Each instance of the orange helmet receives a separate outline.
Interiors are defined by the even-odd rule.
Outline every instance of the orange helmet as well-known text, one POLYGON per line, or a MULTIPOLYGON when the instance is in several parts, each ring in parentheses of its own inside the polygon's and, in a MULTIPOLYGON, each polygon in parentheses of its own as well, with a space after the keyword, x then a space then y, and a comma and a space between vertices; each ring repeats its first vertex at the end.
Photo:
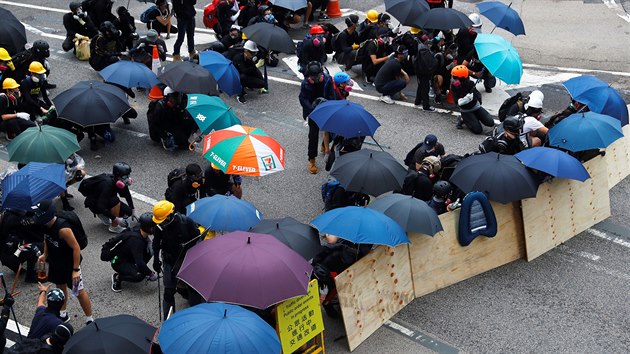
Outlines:
POLYGON ((467 67, 463 65, 457 65, 451 70, 451 74, 453 77, 464 78, 468 78, 469 76, 469 71, 467 67))
POLYGON ((325 32, 322 26, 318 25, 315 25, 311 27, 310 32, 311 35, 320 34, 324 34, 325 32))

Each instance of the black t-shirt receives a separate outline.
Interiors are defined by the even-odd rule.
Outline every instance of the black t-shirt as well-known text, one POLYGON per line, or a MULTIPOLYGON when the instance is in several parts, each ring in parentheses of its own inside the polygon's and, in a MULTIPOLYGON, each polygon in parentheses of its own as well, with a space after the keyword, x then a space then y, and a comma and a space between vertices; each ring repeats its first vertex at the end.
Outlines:
POLYGON ((401 73, 402 66, 400 62, 395 58, 391 58, 386 61, 384 65, 379 70, 375 78, 374 82, 377 89, 383 86, 389 82, 396 80, 401 73))
POLYGON ((153 7, 146 15, 148 20, 150 21, 154 21, 157 17, 162 15, 161 11, 157 7, 153 7))
POLYGON ((62 228, 71 228, 70 224, 64 218, 57 217, 57 219, 53 225, 46 230, 45 237, 46 246, 48 251, 48 262, 51 263, 73 263, 73 250, 65 241, 60 238, 59 233, 62 228))
POLYGON ((10 103, 10 101, 8 97, 5 93, 1 93, 0 96, 0 115, 8 114, 12 114, 16 113, 16 106, 10 103))
POLYGON ((423 143, 416 151, 414 154, 413 162, 417 163, 421 163, 424 158, 428 156, 432 156, 439 157, 445 155, 445 148, 441 143, 437 142, 434 150, 430 151, 432 149, 423 143))

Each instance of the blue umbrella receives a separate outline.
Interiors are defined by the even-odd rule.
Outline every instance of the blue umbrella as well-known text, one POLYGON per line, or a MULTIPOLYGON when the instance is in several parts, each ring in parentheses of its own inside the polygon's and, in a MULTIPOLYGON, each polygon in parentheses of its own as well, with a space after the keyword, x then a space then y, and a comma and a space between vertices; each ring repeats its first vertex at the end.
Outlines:
POLYGON ((219 303, 203 303, 177 312, 163 323, 158 338, 163 352, 168 354, 209 353, 256 354, 281 353, 281 344, 275 330, 255 313, 235 305, 219 303))
POLYGON ((368 208, 353 206, 333 209, 313 219, 310 223, 322 233, 330 234, 355 243, 387 245, 392 247, 401 244, 410 243, 409 239, 400 225, 383 213, 368 208))
POLYGON ((559 147, 574 152, 594 149, 605 148, 613 142, 623 136, 620 121, 608 116, 591 112, 573 114, 565 119, 549 130, 548 136, 550 145, 559 147))
POLYGON ((186 108, 198 126, 203 136, 214 131, 227 128, 237 124, 241 124, 241 122, 235 114, 231 107, 226 104, 218 96, 209 96, 201 94, 189 94, 186 108))
POLYGON ((214 51, 208 50, 209 51, 204 51, 199 54, 200 65, 209 71, 217 81, 220 90, 231 96, 236 95, 241 93, 242 89, 239 72, 235 67, 232 62, 219 53, 214 51))
POLYGON ((104 81, 114 83, 129 88, 137 87, 150 88, 160 83, 156 76, 146 65, 136 62, 122 60, 108 66, 98 73, 103 77, 104 81))
POLYGON ((54 198, 62 192, 66 190, 65 167, 63 164, 55 164, 36 162, 31 162, 22 168, 2 181, 2 204, 3 208, 11 208, 25 211, 43 200, 54 198))
POLYGON ((501 37, 495 34, 478 34, 475 40, 474 45, 480 60, 492 74, 503 81, 508 84, 516 84, 520 83, 523 71, 522 66, 522 62, 515 48, 507 41, 501 37))
POLYGON ((262 214, 250 203, 232 196, 218 195, 203 198, 191 204, 186 207, 186 215, 199 224, 212 230, 219 231, 246 231, 259 223, 262 218, 262 214))
POLYGON ((480 11, 480 14, 484 16, 494 23, 498 27, 505 29, 515 35, 525 34, 523 23, 519 15, 511 6, 512 3, 506 5, 500 2, 489 1, 476 4, 480 11))
POLYGON ((545 147, 535 147, 521 151, 514 156, 526 166, 549 174, 555 177, 577 180, 582 182, 591 177, 580 161, 563 151, 556 149, 545 147))
POLYGON ((346 138, 365 136, 373 136, 380 124, 373 115, 366 110, 361 105, 344 100, 337 100, 333 101, 327 101, 320 104, 313 110, 309 116, 319 127, 321 130, 338 134, 346 138))
POLYGON ((629 116, 626 103, 618 91, 613 88, 607 83, 594 76, 585 75, 566 80, 563 84, 573 99, 587 105, 591 111, 602 114, 607 115, 620 120, 622 126, 628 125, 629 120, 629 116))

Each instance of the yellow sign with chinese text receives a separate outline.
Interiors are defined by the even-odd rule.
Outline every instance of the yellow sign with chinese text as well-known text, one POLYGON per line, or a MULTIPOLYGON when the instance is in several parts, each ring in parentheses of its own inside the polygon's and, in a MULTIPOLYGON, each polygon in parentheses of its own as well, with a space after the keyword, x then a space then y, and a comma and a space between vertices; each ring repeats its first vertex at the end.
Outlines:
POLYGON ((320 306, 318 285, 316 279, 310 281, 307 294, 302 296, 290 299, 283 302, 277 306, 278 327, 278 331, 282 346, 283 353, 287 354, 292 353, 298 349, 307 342, 321 333, 324 329, 322 314, 320 306))

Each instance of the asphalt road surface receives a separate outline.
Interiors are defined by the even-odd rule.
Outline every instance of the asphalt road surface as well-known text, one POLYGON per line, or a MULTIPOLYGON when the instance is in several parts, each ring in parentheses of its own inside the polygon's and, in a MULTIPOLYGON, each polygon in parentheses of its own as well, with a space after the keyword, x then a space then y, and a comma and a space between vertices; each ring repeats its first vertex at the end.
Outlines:
MULTIPOLYGON (((531 262, 517 261, 415 300, 356 349, 357 353, 486 352, 627 352, 630 348, 628 293, 630 289, 630 217, 627 206, 630 184, 627 178, 611 191, 612 215, 609 219, 531 262)), ((503 99, 517 91, 539 88, 545 93, 545 112, 552 113, 562 109, 570 102, 561 81, 586 73, 596 75, 609 82, 630 102, 629 44, 630 24, 623 6, 612 1, 561 1, 542 0, 534 2, 515 1, 513 5, 522 15, 528 35, 515 38, 500 30, 495 31, 513 41, 524 61, 525 73, 521 85, 499 84, 491 94, 484 93, 484 107, 495 113, 503 99)), ((290 216, 307 223, 323 211, 319 187, 327 178, 325 171, 313 176, 308 173, 306 151, 307 129, 304 125, 298 100, 299 80, 290 65, 292 57, 283 57, 280 67, 270 69, 270 92, 266 95, 250 94, 247 104, 241 105, 233 98, 223 97, 245 124, 261 128, 279 141, 287 150, 286 171, 261 178, 244 178, 244 198, 257 206, 266 219, 290 216)), ((129 125, 119 122, 113 125, 117 140, 92 152, 86 139, 79 154, 85 158, 89 175, 108 172, 114 162, 124 161, 132 165, 137 204, 139 212, 150 211, 152 202, 162 198, 169 170, 194 162, 206 165, 199 151, 170 153, 149 139, 145 115, 148 101, 144 92, 129 100, 140 116, 129 125)), ((428 133, 436 134, 449 153, 461 154, 474 151, 484 136, 475 136, 466 130, 456 130, 452 106, 438 106, 438 113, 428 113, 412 108, 416 85, 412 82, 405 92, 411 99, 392 106, 379 102, 374 87, 362 85, 352 93, 351 100, 365 106, 382 124, 375 137, 386 150, 399 159, 428 133)), ((75 200, 71 201, 84 222, 91 242, 84 252, 83 273, 96 317, 125 313, 133 314, 153 324, 158 324, 157 285, 153 283, 124 284, 123 292, 117 294, 110 291, 112 269, 98 259, 99 248, 111 235, 90 212, 83 209, 81 195, 74 189, 75 200)), ((0 1, 27 26, 29 42, 42 38, 50 43, 52 72, 49 80, 59 86, 50 92, 52 98, 78 81, 101 78, 86 63, 77 61, 72 54, 60 50, 65 35, 61 18, 67 7, 67 1, 39 0, 0 1)), ((30 324, 37 295, 36 286, 19 283, 15 307, 18 323, 30 324)), ((341 323, 325 316, 326 349, 332 353, 348 351, 341 323)), ((83 327, 83 317, 77 299, 71 299, 68 306, 75 328, 83 327)), ((202 49, 214 38, 210 30, 198 29, 196 49, 202 49)), ((132 0, 128 9, 137 18, 148 5, 132 0)), ((471 12, 476 1, 456 2, 455 8, 471 12)), ((304 36, 303 29, 290 32, 295 40, 304 36)), ((9 329, 9 340, 17 340, 13 324, 9 329)), ((484 30, 489 33, 493 26, 485 19, 484 30)), ((363 14, 367 8, 343 9, 363 14)), ((138 32, 142 35, 147 31, 138 23, 138 32)), ((2 168, 9 166, 3 152, 2 168)), ((127 1, 120 0, 115 5, 126 5, 127 1)), ((172 50, 173 38, 167 42, 172 50)), ((317 164, 323 168, 321 156, 317 164)), ((332 63, 330 71, 338 70, 332 63)))

